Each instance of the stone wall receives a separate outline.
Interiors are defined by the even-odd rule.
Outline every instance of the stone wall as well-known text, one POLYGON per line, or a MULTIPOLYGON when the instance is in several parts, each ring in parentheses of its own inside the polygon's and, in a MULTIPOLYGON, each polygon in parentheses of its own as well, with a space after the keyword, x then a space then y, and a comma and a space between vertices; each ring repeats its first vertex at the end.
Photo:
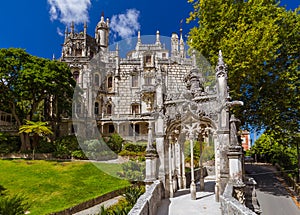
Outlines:
MULTIPOLYGON (((3 159, 32 159, 33 155, 32 153, 10 153, 8 154, 0 154, 0 158, 3 159)), ((52 153, 35 153, 34 155, 34 159, 39 160, 49 160, 54 159, 52 153)))
POLYGON ((233 215, 231 214, 240 215, 256 215, 256 213, 251 210, 237 200, 233 197, 232 198, 233 189, 233 185, 228 183, 225 188, 223 195, 220 196, 220 200, 221 204, 222 215, 233 215))
POLYGON ((125 193, 126 188, 123 188, 121 189, 107 193, 103 195, 90 200, 84 202, 69 208, 59 212, 52 213, 49 215, 71 215, 73 214, 81 211, 99 204, 103 202, 116 197, 125 193))
POLYGON ((129 215, 156 215, 157 209, 160 202, 163 197, 163 187, 161 182, 157 180, 153 184, 148 187, 145 193, 141 196, 140 197, 137 202, 134 206, 129 213, 129 215))

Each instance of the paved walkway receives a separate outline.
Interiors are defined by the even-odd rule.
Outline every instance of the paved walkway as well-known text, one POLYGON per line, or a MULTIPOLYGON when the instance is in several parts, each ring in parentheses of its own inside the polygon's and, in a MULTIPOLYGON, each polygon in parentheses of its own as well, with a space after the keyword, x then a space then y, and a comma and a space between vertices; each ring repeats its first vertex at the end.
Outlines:
POLYGON ((191 215, 221 215, 220 203, 215 201, 214 186, 216 182, 209 180, 205 180, 205 191, 198 191, 199 187, 197 184, 197 189, 196 200, 191 200, 190 192, 189 189, 182 190, 175 192, 175 198, 163 199, 158 209, 157 215, 182 215, 186 214, 191 215))
POLYGON ((116 197, 112 199, 106 201, 85 210, 78 212, 72 215, 95 215, 99 213, 102 205, 106 208, 115 204, 123 197, 121 196, 117 196, 119 197, 116 197))

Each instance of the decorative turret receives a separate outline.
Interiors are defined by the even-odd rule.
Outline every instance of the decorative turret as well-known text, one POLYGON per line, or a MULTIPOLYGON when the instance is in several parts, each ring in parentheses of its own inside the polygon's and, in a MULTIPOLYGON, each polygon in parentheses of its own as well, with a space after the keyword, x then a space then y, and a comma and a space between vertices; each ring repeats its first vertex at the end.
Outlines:
POLYGON ((136 47, 136 50, 139 50, 140 45, 142 44, 140 31, 138 31, 138 35, 136 47))
POLYGON ((178 56, 178 35, 176 33, 172 33, 171 40, 171 55, 174 56, 178 56))
POLYGON ((179 41, 180 47, 180 56, 181 58, 185 58, 185 50, 183 37, 182 32, 183 31, 181 27, 180 29, 180 43, 179 41))
POLYGON ((109 19, 107 19, 105 23, 104 18, 104 13, 102 13, 101 18, 98 24, 97 25, 95 30, 95 34, 96 42, 101 50, 106 50, 108 46, 109 27, 109 19))
POLYGON ((161 46, 160 37, 160 33, 158 30, 156 33, 156 45, 161 46))
POLYGON ((223 59, 222 52, 223 51, 219 50, 218 65, 217 63, 216 69, 217 87, 218 92, 220 99, 224 101, 228 99, 229 95, 228 96, 227 83, 227 66, 224 62, 223 59))

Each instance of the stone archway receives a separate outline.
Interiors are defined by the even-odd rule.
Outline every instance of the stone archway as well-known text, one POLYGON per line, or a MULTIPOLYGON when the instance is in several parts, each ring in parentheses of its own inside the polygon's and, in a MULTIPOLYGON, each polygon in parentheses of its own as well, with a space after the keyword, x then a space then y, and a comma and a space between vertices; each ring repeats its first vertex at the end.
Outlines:
MULTIPOLYGON (((199 145, 200 150, 199 154, 200 190, 204 190, 204 178, 202 157, 203 141, 208 132, 213 132, 214 134, 217 128, 215 124, 210 118, 203 116, 197 116, 190 112, 184 115, 179 119, 174 120, 166 129, 166 133, 165 142, 167 146, 166 149, 166 155, 168 162, 168 169, 167 173, 168 177, 166 179, 167 183, 166 187, 168 188, 170 197, 179 189, 184 189, 188 186, 190 186, 191 194, 192 199, 196 199, 196 190, 194 172, 194 154, 193 149, 196 140, 199 145), (190 175, 190 181, 187 182, 185 174, 186 163, 186 156, 190 156, 190 163, 189 167, 191 168, 190 175), (185 148, 188 141, 189 145, 188 153, 185 148)), ((214 144, 218 144, 215 141, 214 144)))

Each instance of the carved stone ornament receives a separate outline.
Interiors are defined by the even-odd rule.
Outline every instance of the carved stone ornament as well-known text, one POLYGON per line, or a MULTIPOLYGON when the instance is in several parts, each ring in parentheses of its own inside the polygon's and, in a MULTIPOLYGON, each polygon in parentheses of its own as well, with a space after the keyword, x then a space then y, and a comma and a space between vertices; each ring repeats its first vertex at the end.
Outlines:
POLYGON ((239 144, 238 140, 237 125, 235 124, 240 123, 240 119, 239 121, 232 113, 230 120, 230 145, 233 146, 238 146, 239 144))
POLYGON ((222 52, 223 51, 219 50, 218 63, 216 67, 216 75, 218 78, 221 77, 226 77, 227 79, 227 66, 224 62, 223 59, 222 52))

